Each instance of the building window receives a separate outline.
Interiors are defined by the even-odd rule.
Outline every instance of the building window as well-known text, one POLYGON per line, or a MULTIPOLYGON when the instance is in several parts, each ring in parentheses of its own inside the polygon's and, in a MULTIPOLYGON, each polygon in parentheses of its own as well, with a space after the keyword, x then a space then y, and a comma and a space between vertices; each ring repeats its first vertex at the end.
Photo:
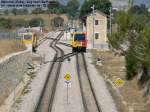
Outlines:
POLYGON ((95 39, 99 39, 99 33, 95 33, 95 39))
POLYGON ((99 25, 99 21, 97 20, 95 20, 95 25, 99 25))

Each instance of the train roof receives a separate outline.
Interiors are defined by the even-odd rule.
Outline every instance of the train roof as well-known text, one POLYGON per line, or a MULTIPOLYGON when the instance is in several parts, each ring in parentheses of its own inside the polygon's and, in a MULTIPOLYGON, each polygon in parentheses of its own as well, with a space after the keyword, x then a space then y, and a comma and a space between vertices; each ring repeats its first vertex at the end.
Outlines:
POLYGON ((35 33, 33 32, 27 32, 23 33, 20 33, 24 35, 30 35, 28 34, 32 35, 35 33))
POLYGON ((85 32, 74 32, 71 34, 85 34, 85 32))

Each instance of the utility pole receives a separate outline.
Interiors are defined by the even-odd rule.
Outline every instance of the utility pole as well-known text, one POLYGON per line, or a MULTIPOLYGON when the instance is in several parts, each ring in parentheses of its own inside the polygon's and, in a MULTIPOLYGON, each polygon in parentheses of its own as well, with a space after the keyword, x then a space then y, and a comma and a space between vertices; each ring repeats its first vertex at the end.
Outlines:
POLYGON ((94 18, 95 14, 95 5, 93 4, 92 8, 91 6, 92 10, 93 22, 93 49, 94 47, 94 42, 95 38, 94 40, 95 36, 95 16, 94 18))
POLYGON ((50 18, 51 14, 51 9, 49 7, 48 9, 49 21, 49 31, 51 27, 51 16, 50 18))
POLYGON ((40 20, 40 32, 42 32, 42 22, 40 20))
POLYGON ((110 32, 110 36, 112 33, 112 8, 111 6, 109 11, 110 13, 110 30, 109 28, 110 32))
POLYGON ((132 6, 133 8, 134 0, 128 0, 128 11, 132 6))

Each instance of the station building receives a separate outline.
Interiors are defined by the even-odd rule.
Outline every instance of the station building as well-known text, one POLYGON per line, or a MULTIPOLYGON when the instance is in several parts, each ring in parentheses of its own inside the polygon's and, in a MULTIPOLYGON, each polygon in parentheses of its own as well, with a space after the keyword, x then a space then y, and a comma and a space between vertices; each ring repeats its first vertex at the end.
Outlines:
POLYGON ((107 39, 108 41, 107 34, 107 15, 98 10, 96 10, 94 15, 94 19, 93 20, 93 15, 91 14, 87 15, 86 18, 86 26, 84 28, 87 34, 87 39, 88 43, 87 47, 90 49, 91 48, 97 48, 101 50, 108 50, 108 46, 107 39))

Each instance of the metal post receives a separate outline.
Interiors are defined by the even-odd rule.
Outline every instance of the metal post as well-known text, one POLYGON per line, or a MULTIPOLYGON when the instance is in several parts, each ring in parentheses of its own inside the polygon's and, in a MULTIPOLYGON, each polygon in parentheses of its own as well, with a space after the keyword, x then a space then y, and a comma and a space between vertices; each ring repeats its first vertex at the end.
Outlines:
POLYGON ((129 11, 131 7, 133 7, 134 0, 128 0, 128 9, 129 11))
POLYGON ((42 24, 40 20, 40 32, 42 32, 42 24))
POLYGON ((49 10, 49 15, 48 13, 49 17, 49 23, 50 21, 49 26, 50 24, 49 28, 50 30, 51 24, 51 20, 50 16, 51 12, 50 14, 50 8, 49 10))
POLYGON ((109 12, 110 10, 110 36, 112 33, 112 8, 111 6, 109 12))
POLYGON ((69 104, 69 100, 68 89, 68 84, 70 83, 67 83, 67 104, 69 104))
POLYGON ((14 87, 14 98, 13 99, 15 103, 16 100, 16 87, 14 87))
POLYGON ((95 32, 95 28, 94 30, 95 26, 95 16, 94 18, 95 14, 94 16, 95 12, 95 5, 93 4, 92 8, 91 6, 92 10, 93 22, 93 47, 94 49, 94 44, 95 32))

